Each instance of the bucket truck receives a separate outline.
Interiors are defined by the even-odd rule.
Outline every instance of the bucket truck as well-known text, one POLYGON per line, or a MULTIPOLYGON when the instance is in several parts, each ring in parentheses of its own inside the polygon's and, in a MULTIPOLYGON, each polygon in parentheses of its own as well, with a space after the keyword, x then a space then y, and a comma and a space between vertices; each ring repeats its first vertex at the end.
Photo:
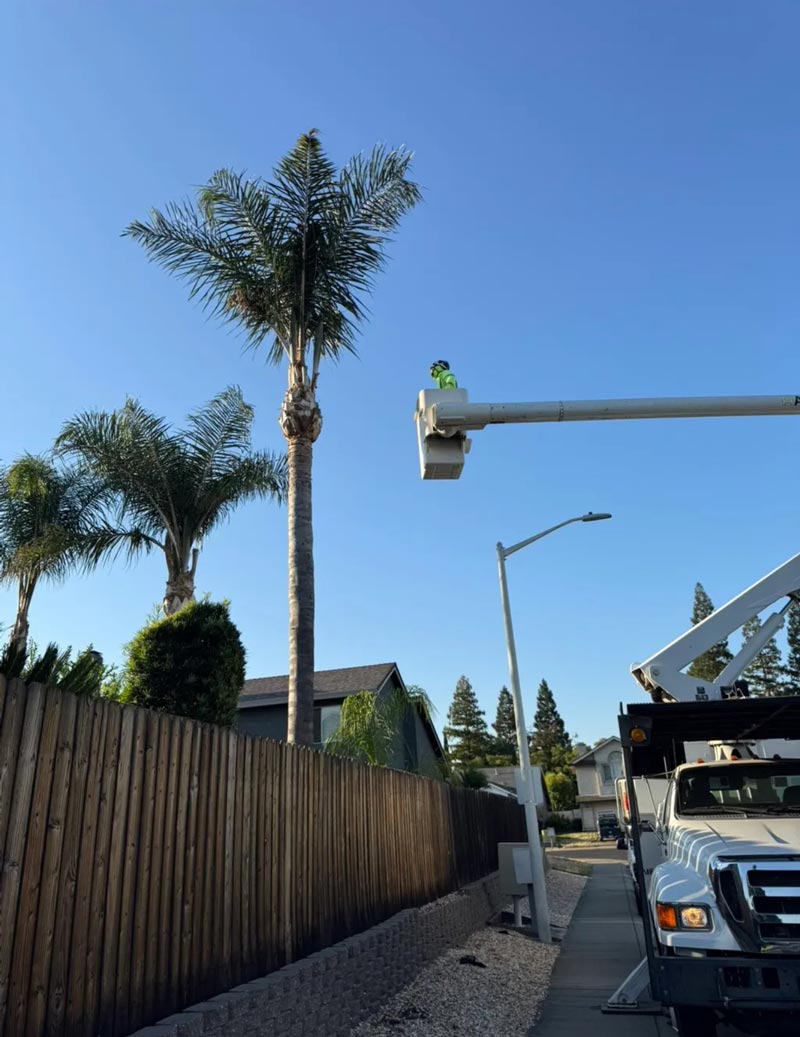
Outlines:
POLYGON ((751 1034, 797 1033, 800 1028, 800 757, 800 695, 751 697, 742 673, 783 624, 789 611, 800 604, 800 553, 773 571, 644 662, 632 667, 633 676, 653 701, 629 705, 620 716, 633 869, 643 905, 646 958, 609 1001, 608 1010, 628 1010, 641 1001, 648 986, 652 997, 668 1008, 682 1037, 710 1037, 724 1023, 751 1034), (781 605, 712 682, 685 673, 691 663, 774 603, 781 605), (662 803, 645 805, 638 792, 669 775, 662 803), (647 876, 653 841, 657 840, 661 856, 647 876))

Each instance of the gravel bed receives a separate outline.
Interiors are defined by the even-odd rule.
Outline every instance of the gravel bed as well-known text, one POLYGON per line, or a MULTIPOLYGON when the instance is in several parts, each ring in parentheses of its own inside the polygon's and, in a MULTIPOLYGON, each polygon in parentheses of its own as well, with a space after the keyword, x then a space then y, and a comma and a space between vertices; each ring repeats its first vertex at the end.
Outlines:
MULTIPOLYGON (((374 1016, 352 1031, 351 1037, 511 1037, 524 1037, 537 1016, 546 995, 553 965, 558 954, 558 944, 543 945, 521 934, 492 927, 485 927, 472 934, 464 945, 447 950, 424 969, 411 984, 398 994, 374 1016), (460 963, 464 957, 470 957, 473 963, 460 963)), ((547 877, 552 923, 564 928, 568 925, 586 880, 583 876, 551 871, 547 877)))

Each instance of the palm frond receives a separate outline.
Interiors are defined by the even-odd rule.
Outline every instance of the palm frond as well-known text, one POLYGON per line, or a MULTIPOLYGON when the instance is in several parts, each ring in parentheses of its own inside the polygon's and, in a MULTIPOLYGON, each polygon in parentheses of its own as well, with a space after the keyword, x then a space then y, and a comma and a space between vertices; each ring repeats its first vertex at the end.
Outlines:
POLYGON ((259 451, 239 459, 224 472, 206 484, 202 498, 199 503, 196 537, 200 540, 204 539, 212 529, 226 519, 240 504, 250 500, 269 498, 278 503, 285 503, 288 491, 287 459, 285 455, 259 451))
POLYGON ((133 221, 123 233, 143 246, 151 259, 186 281, 189 286, 189 298, 197 301, 210 315, 230 319, 236 315, 230 310, 230 299, 240 290, 257 290, 265 273, 249 249, 243 249, 218 221, 210 221, 189 202, 167 204, 164 211, 152 210, 148 221, 133 221))
POLYGON ((81 467, 57 467, 49 458, 33 455, 25 455, 0 474, 0 580, 7 581, 32 578, 34 582, 42 577, 60 581, 76 567, 91 564, 87 550, 87 537, 103 522, 114 497, 105 482, 81 467))
POLYGON ((130 520, 146 534, 155 537, 163 530, 175 537, 178 524, 175 498, 187 490, 188 481, 180 453, 167 421, 147 411, 136 399, 129 399, 121 409, 111 413, 95 411, 83 413, 65 424, 57 440, 57 448, 63 453, 79 457, 85 466, 117 494, 119 502, 118 521, 130 520))
POLYGON ((99 696, 106 670, 101 656, 89 646, 73 660, 71 646, 63 651, 52 641, 40 655, 33 645, 21 650, 14 644, 7 645, 0 656, 0 672, 8 679, 19 678, 28 683, 40 683, 79 695, 90 696, 99 696))
POLYGON ((251 433, 254 416, 253 408, 244 401, 241 389, 232 385, 189 416, 187 428, 183 435, 188 454, 197 460, 199 481, 201 485, 208 476, 212 477, 225 471, 232 461, 251 448, 251 433))
POLYGON ((163 544, 139 528, 129 528, 110 525, 101 525, 92 530, 84 539, 81 553, 87 568, 92 568, 104 561, 113 561, 123 554, 127 562, 131 562, 142 553, 148 553, 155 548, 163 550, 163 544))
POLYGON ((324 749, 330 753, 365 763, 381 766, 388 765, 396 733, 390 713, 382 704, 375 692, 364 691, 348 696, 342 704, 339 729, 325 741, 324 749))
POLYGON ((303 231, 324 214, 333 198, 336 186, 336 168, 323 151, 317 130, 313 129, 299 137, 291 151, 280 160, 275 170, 275 178, 269 185, 270 192, 274 197, 276 206, 286 214, 288 224, 303 231))

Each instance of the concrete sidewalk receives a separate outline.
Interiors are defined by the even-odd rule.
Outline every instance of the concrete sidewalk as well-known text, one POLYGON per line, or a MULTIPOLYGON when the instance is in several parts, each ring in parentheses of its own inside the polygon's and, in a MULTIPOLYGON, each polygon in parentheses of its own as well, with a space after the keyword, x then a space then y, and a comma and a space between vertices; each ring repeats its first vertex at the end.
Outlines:
POLYGON ((675 1033, 665 1017, 637 1015, 601 1014, 600 1006, 644 956, 642 929, 625 867, 615 862, 595 866, 578 904, 553 972, 550 989, 542 1015, 528 1037, 574 1037, 581 1034, 601 1037, 675 1037, 675 1033))

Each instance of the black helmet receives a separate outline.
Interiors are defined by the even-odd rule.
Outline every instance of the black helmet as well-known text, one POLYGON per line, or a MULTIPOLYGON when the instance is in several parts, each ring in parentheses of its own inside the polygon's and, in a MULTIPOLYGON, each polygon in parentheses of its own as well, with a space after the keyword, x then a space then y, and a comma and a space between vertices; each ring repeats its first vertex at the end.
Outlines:
POLYGON ((445 360, 437 360, 431 365, 430 372, 432 376, 435 376, 434 373, 436 369, 440 369, 449 370, 449 363, 445 360))

